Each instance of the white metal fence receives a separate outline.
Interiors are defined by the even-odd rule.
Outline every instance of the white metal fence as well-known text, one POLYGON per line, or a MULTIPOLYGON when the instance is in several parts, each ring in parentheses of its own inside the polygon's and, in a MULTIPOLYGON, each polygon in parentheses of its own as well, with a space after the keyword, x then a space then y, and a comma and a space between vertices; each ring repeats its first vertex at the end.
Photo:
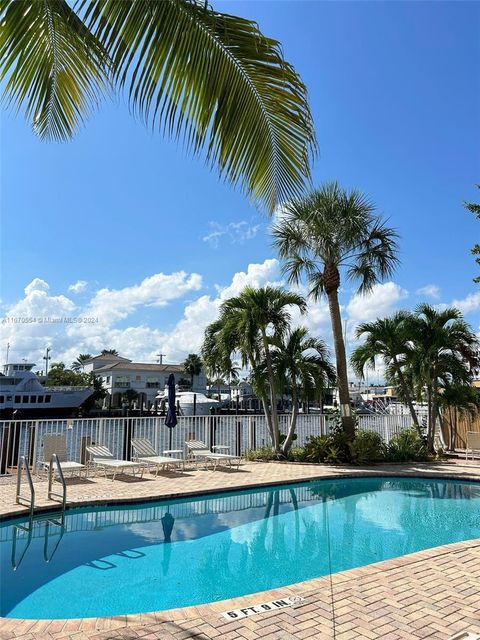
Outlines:
MULTIPOLYGON (((180 416, 176 427, 172 430, 165 427, 163 417, 74 419, 54 420, 0 421, 0 474, 8 473, 8 469, 16 467, 20 456, 25 456, 34 470, 43 459, 43 438, 46 433, 66 434, 68 459, 85 463, 87 456, 86 447, 93 443, 106 445, 118 459, 131 459, 131 438, 148 438, 159 453, 169 449, 185 450, 185 440, 196 439, 204 441, 209 448, 216 444, 230 446, 230 452, 239 455, 250 449, 254 449, 270 443, 265 417, 261 415, 218 415, 214 416, 180 416)), ((394 434, 411 425, 410 416, 394 415, 367 415, 358 417, 359 429, 375 431, 388 443, 394 434)), ((299 414, 297 421, 295 446, 303 446, 309 437, 328 433, 328 416, 317 414, 299 414)), ((290 415, 279 415, 281 433, 287 432, 290 415)))

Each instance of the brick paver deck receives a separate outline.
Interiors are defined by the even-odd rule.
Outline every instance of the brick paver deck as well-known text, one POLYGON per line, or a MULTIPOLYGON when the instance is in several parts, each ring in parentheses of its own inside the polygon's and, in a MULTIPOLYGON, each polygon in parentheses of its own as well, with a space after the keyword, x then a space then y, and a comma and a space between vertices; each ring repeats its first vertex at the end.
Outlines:
MULTIPOLYGON (((436 548, 278 589, 212 604, 147 614, 73 620, 0 620, 0 640, 81 640, 92 638, 97 640, 122 639, 201 640, 288 640, 309 638, 345 640, 402 640, 426 638, 446 640, 459 631, 470 630, 480 634, 480 540, 472 540, 436 548), (220 616, 221 612, 289 596, 302 596, 304 601, 292 607, 231 621, 220 616)), ((424 475, 480 480, 480 464, 400 465, 380 465, 371 468, 329 467, 322 465, 266 464, 243 464, 239 471, 222 471, 188 470, 184 476, 168 472, 154 480, 147 476, 144 480, 122 477, 114 481, 100 477, 81 481, 69 480, 68 501, 75 504, 171 496, 325 477, 353 475, 424 475)), ((15 486, 4 479, 0 485, 0 515, 17 513, 21 508, 14 504, 15 486)), ((36 480, 37 504, 44 507, 53 505, 46 498, 46 481, 36 480)))

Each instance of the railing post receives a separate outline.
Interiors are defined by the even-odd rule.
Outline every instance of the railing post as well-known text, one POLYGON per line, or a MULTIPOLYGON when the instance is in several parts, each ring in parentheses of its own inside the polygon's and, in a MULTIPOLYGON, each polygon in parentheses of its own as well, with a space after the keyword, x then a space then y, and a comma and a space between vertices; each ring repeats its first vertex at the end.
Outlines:
POLYGON ((242 423, 238 420, 236 423, 236 455, 239 456, 241 455, 241 439, 242 423))

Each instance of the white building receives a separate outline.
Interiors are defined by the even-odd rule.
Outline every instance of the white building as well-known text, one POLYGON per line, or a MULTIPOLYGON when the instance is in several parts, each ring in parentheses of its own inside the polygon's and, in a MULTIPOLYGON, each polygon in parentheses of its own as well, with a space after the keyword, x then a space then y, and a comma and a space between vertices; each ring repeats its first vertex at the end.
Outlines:
MULTIPOLYGON (((133 390, 139 395, 136 404, 139 408, 148 409, 155 404, 155 398, 160 390, 164 389, 170 374, 174 373, 176 385, 182 379, 190 381, 190 377, 185 371, 181 364, 160 364, 136 363, 126 358, 109 354, 94 357, 87 361, 84 366, 85 373, 94 372, 95 376, 101 379, 104 388, 108 394, 104 401, 104 408, 114 408, 122 406, 122 395, 129 389, 133 390)), ((192 391, 202 393, 206 392, 206 378, 203 369, 199 375, 194 376, 192 391)))

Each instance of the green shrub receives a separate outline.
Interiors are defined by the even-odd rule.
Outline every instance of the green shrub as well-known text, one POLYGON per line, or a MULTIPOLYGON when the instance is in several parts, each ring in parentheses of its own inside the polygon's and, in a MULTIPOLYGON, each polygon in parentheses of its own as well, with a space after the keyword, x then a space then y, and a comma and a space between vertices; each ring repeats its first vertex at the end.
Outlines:
POLYGON ((331 445, 329 436, 324 435, 322 436, 309 436, 304 448, 305 456, 305 460, 312 462, 324 462, 328 453, 329 449, 331 445))
POLYGON ((371 431, 359 431, 353 441, 349 443, 350 453, 351 451, 352 461, 358 464, 365 464, 375 462, 379 462, 385 459, 386 455, 386 447, 382 438, 378 433, 371 431))
POLYGON ((307 453, 304 447, 292 447, 289 454, 289 459, 298 462, 303 462, 307 460, 307 453))
POLYGON ((275 455, 272 449, 272 447, 268 446, 263 446, 259 448, 254 450, 249 450, 245 452, 245 458, 249 461, 269 461, 275 459, 275 455))
POLYGON ((412 427, 401 431, 391 438, 388 448, 388 460, 396 462, 420 461, 427 460, 429 458, 426 446, 424 440, 418 436, 416 429, 412 427))

